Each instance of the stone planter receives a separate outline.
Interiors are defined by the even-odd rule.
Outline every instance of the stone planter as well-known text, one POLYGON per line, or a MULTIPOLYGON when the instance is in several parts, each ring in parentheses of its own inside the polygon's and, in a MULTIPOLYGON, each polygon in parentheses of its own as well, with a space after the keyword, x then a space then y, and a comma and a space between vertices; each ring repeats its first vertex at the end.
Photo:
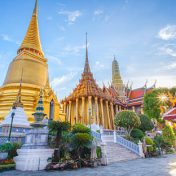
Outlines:
POLYGON ((0 160, 3 160, 7 159, 8 155, 8 153, 6 152, 0 152, 0 160))

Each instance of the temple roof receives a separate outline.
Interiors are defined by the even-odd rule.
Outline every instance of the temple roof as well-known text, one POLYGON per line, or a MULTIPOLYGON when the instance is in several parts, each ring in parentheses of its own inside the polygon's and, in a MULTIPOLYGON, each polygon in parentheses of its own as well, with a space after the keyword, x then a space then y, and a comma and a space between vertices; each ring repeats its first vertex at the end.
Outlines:
POLYGON ((103 92, 107 99, 111 100, 114 104, 124 106, 124 107, 127 105, 120 100, 118 92, 112 84, 111 86, 107 87, 103 86, 103 92))
POLYGON ((172 120, 176 119, 176 107, 173 108, 164 114, 163 117, 164 120, 172 120))
POLYGON ((26 34, 22 43, 18 51, 19 54, 22 50, 26 49, 30 49, 30 51, 33 50, 43 56, 44 56, 44 54, 42 50, 40 39, 39 33, 38 20, 38 0, 36 0, 36 1, 32 17, 26 34))
POLYGON ((145 94, 150 93, 153 89, 154 87, 153 86, 149 88, 146 87, 146 85, 142 87, 137 89, 129 90, 128 88, 127 92, 128 90, 127 95, 128 97, 127 102, 128 106, 139 106, 143 104, 143 101, 145 94))
POLYGON ((101 88, 97 85, 95 79, 93 78, 93 74, 92 74, 90 69, 88 55, 87 38, 87 33, 86 35, 86 58, 85 63, 84 70, 82 74, 82 78, 80 79, 79 83, 73 91, 66 99, 69 100, 73 100, 77 98, 85 97, 89 96, 100 97, 104 98, 103 92, 101 88))

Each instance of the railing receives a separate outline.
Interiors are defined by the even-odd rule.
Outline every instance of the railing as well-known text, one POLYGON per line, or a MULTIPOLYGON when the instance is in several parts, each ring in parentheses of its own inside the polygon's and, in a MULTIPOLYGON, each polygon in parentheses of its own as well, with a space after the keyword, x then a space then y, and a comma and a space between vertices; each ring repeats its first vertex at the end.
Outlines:
POLYGON ((101 134, 97 132, 93 131, 91 131, 93 137, 96 138, 96 139, 101 141, 101 134))
POLYGON ((117 134, 116 141, 116 142, 129 150, 137 154, 138 155, 140 155, 140 152, 139 145, 136 144, 130 141, 129 141, 122 137, 118 135, 117 134))
MULTIPOLYGON (((19 136, 17 137, 11 136, 10 142, 14 143, 15 142, 22 143, 23 145, 25 141, 25 137, 24 136, 20 136, 19 138, 19 136)), ((5 136, 0 134, 0 145, 6 143, 8 140, 8 136, 5 136)))
MULTIPOLYGON (((108 130, 104 129, 103 131, 103 135, 114 135, 114 130, 108 130)), ((125 130, 116 130, 116 134, 121 136, 125 136, 127 134, 125 130)))

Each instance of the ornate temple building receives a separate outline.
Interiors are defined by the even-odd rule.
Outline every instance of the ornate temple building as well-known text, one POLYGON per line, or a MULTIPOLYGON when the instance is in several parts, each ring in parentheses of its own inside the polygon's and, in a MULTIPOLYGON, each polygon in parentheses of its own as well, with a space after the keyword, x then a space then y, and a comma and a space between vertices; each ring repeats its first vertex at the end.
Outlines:
POLYGON ((107 88, 106 88, 110 93, 110 95, 115 95, 115 96, 118 102, 120 99, 126 106, 127 109, 132 110, 138 113, 143 113, 143 103, 145 94, 150 93, 155 87, 155 82, 154 85, 151 87, 147 88, 147 83, 145 83, 145 85, 143 87, 135 89, 132 89, 132 86, 129 87, 124 85, 120 75, 119 66, 117 61, 114 57, 114 59, 112 63, 112 85, 107 88))
POLYGON ((32 114, 35 112, 35 108, 37 103, 39 93, 41 88, 44 90, 44 106, 45 112, 49 118, 54 119, 52 118, 59 119, 64 118, 64 114, 61 112, 61 108, 56 96, 51 88, 49 84, 49 80, 47 59, 45 58, 44 53, 42 49, 40 40, 38 22, 38 1, 36 0, 36 3, 28 29, 23 41, 17 52, 17 56, 13 59, 9 66, 7 74, 3 84, 0 88, 0 121, 2 121, 9 111, 12 105, 16 98, 19 89, 22 70, 23 70, 23 84, 21 90, 21 98, 23 102, 25 112, 27 115, 29 121, 32 122, 33 118, 32 114))
POLYGON ((138 113, 142 113, 143 115, 143 111, 144 105, 143 107, 144 102, 144 98, 145 94, 149 93, 155 88, 155 84, 151 87, 147 88, 146 83, 143 87, 135 89, 130 88, 128 89, 127 87, 126 91, 127 99, 126 98, 128 109, 131 110, 132 110, 138 113))
POLYGON ((87 38, 86 39, 86 56, 84 70, 82 74, 82 76, 79 82, 79 83, 73 91, 68 97, 63 100, 63 105, 64 113, 66 113, 66 121, 70 122, 72 125, 76 123, 79 123, 87 125, 96 124, 106 129, 113 129, 114 127, 114 116, 117 111, 122 109, 124 108, 123 103, 110 96, 109 97, 109 92, 104 89, 102 89, 97 85, 92 73, 90 69, 88 57, 87 38))

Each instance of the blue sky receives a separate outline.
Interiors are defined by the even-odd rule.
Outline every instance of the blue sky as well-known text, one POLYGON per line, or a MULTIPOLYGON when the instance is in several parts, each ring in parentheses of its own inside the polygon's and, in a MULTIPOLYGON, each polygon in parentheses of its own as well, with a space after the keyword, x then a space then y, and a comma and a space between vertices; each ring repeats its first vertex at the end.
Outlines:
MULTIPOLYGON (((88 32, 89 52, 89 60, 91 69, 98 84, 101 86, 103 81, 107 86, 111 79, 111 65, 113 58, 115 54, 119 64, 122 77, 125 83, 128 81, 133 82, 133 87, 136 88, 145 84, 147 79, 150 87, 157 79, 157 86, 166 86, 170 87, 176 85, 176 6, 176 0, 91 0, 87 1, 79 0, 39 0, 39 26, 42 45, 45 55, 48 59, 50 79, 51 84, 60 99, 68 95, 76 85, 81 77, 81 73, 83 69, 85 60, 85 33, 88 32)), ((16 55, 16 52, 25 35, 33 10, 35 0, 0 0, 0 12, 1 16, 0 21, 0 58, 1 62, 0 67, 0 84, 2 84, 9 64, 16 55)))

